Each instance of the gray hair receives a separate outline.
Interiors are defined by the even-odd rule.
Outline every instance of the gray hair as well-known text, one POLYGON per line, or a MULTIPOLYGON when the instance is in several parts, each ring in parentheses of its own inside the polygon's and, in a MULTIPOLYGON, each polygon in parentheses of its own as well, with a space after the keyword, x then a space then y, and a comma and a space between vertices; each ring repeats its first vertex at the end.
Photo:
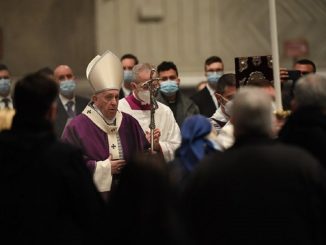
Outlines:
POLYGON ((135 83, 139 83, 139 73, 144 72, 142 71, 146 71, 150 72, 154 67, 151 64, 147 63, 141 63, 136 65, 135 65, 132 70, 132 81, 137 82, 135 83))
POLYGON ((270 96, 267 96, 262 88, 252 87, 242 87, 236 94, 234 98, 231 110, 232 121, 234 125, 234 134, 236 138, 240 136, 249 135, 257 135, 268 136, 268 137, 272 135, 273 115, 270 96))
POLYGON ((304 76, 298 80, 295 86, 294 91, 294 98, 297 103, 298 106, 301 107, 311 106, 318 107, 323 109, 326 108, 326 78, 323 76, 315 74, 309 74, 305 76, 304 76))

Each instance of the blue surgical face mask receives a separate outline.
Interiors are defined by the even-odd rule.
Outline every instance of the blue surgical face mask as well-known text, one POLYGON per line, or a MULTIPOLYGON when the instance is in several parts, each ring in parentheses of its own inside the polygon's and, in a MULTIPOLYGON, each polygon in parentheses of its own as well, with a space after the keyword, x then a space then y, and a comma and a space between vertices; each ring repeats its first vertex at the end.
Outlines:
POLYGON ((161 82, 160 87, 160 91, 164 94, 168 96, 170 96, 176 93, 179 89, 179 87, 176 81, 170 80, 165 81, 161 82))
POLYGON ((124 70, 124 82, 130 83, 132 80, 132 71, 130 70, 124 70))
POLYGON ((219 82, 218 81, 223 74, 223 72, 221 71, 219 72, 207 72, 207 80, 210 85, 215 86, 217 86, 215 85, 219 82))
POLYGON ((2 95, 7 96, 5 95, 9 94, 11 85, 11 83, 10 79, 7 79, 3 78, 1 79, 0 80, 0 95, 2 95))
POLYGON ((66 80, 61 82, 60 83, 60 93, 64 96, 70 96, 74 93, 76 86, 76 82, 73 80, 66 80))

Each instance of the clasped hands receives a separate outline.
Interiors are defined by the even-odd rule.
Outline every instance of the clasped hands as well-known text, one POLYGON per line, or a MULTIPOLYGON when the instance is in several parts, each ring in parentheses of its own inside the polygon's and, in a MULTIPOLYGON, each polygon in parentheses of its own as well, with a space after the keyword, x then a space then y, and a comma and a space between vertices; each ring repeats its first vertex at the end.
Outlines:
MULTIPOLYGON (((157 152, 160 151, 161 147, 160 146, 159 139, 160 141, 161 132, 160 134, 160 129, 156 128, 155 128, 153 132, 153 150, 157 152)), ((147 131, 145 132, 146 138, 148 141, 149 142, 151 142, 151 136, 150 131, 147 131)))

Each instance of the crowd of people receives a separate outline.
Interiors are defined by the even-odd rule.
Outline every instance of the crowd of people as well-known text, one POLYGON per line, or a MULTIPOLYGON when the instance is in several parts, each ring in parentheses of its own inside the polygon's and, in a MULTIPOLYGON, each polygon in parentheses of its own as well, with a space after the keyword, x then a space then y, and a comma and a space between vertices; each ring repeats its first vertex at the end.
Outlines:
POLYGON ((236 73, 225 73, 222 59, 217 56, 208 57, 204 63, 204 73, 207 79, 201 89, 190 97, 180 90, 181 79, 176 64, 171 61, 162 61, 157 67, 147 62, 141 63, 134 54, 126 54, 119 58, 109 50, 90 60, 84 72, 94 92, 90 99, 77 95, 78 80, 69 65, 61 64, 53 69, 47 67, 23 76, 12 89, 11 74, 6 65, 0 64, 0 189, 3 194, 0 206, 2 238, 12 244, 93 244, 107 243, 124 244, 131 242, 163 244, 326 244, 326 77, 317 74, 315 64, 305 58, 293 64, 300 77, 294 79, 290 70, 280 68, 282 96, 291 115, 280 118, 275 113, 275 92, 273 82, 261 76, 252 77, 243 87, 238 87, 236 73))

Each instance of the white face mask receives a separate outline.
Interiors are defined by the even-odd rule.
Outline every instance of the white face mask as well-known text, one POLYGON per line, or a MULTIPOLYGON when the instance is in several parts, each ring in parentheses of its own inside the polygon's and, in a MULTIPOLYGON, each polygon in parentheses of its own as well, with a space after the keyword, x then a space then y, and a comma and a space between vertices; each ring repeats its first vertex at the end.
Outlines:
POLYGON ((142 91, 138 91, 138 98, 144 102, 144 103, 149 104, 150 104, 150 92, 147 90, 140 90, 142 91))
POLYGON ((224 107, 225 112, 229 117, 231 114, 232 100, 228 100, 226 104, 225 103, 224 107))

